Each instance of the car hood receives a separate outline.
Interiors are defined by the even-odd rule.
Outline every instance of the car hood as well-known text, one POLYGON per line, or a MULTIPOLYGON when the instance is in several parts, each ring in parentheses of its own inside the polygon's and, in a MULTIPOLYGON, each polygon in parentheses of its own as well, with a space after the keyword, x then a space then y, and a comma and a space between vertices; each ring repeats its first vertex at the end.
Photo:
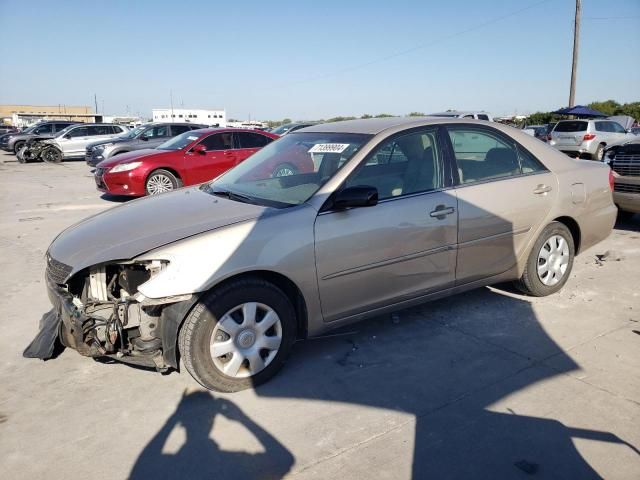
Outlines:
POLYGON ((111 209, 88 218, 66 229, 51 244, 48 251, 48 256, 71 267, 70 275, 90 266, 110 261, 131 259, 148 251, 188 237, 237 223, 255 219, 274 209, 257 205, 238 202, 211 195, 202 191, 199 187, 191 187, 156 196, 139 199, 111 209))
POLYGON ((143 149, 124 153, 118 155, 103 161, 98 164, 98 167, 103 168, 109 168, 122 163, 127 163, 139 160, 145 157, 154 156, 159 158, 165 156, 170 156, 176 152, 174 151, 166 151, 154 149, 143 149))

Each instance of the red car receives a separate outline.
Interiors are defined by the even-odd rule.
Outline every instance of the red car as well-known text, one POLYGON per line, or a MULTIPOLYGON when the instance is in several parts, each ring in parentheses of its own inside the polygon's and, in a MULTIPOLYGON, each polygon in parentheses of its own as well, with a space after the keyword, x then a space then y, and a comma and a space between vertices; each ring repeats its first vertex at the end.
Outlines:
MULTIPOLYGON (((172 138, 155 149, 139 150, 121 154, 98 164, 94 174, 98 190, 115 195, 140 196, 163 193, 179 187, 202 183, 213 179, 241 162, 264 146, 276 139, 277 135, 261 131, 215 128, 206 128, 187 132, 172 138)), ((289 175, 297 172, 290 172, 290 164, 274 165, 273 176, 289 175)))

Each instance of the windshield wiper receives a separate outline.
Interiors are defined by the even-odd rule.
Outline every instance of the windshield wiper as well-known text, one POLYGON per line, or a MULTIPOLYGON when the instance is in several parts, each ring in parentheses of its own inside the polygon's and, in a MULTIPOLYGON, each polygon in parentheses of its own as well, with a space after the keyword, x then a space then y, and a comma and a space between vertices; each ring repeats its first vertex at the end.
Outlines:
POLYGON ((232 200, 244 203, 257 204, 256 200, 251 197, 226 190, 215 190, 209 189, 210 193, 217 196, 221 196, 232 200))

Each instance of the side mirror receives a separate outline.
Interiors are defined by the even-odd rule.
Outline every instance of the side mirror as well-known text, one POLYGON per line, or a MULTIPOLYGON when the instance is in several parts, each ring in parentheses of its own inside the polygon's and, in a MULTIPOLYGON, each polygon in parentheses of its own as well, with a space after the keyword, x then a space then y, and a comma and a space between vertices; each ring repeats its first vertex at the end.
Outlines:
POLYGON ((207 150, 205 145, 201 144, 199 144, 194 147, 192 151, 195 153, 203 154, 203 155, 205 154, 207 150))
POLYGON ((71 137, 71 135, 70 134, 66 134, 62 137, 65 139, 70 139, 71 137))
POLYGON ((378 193, 377 188, 370 186, 356 186, 346 188, 336 193, 333 202, 333 208, 338 210, 355 207, 366 207, 375 206, 378 202, 378 193))
POLYGON ((144 141, 148 141, 148 137, 147 137, 143 135, 141 137, 140 135, 140 140, 144 141))

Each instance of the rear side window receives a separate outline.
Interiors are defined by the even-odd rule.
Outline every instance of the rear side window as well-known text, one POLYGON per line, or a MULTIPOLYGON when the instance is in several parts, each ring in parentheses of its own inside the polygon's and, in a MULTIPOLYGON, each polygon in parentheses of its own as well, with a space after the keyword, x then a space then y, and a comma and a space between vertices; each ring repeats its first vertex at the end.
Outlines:
POLYGON ((610 123, 608 122, 595 122, 595 127, 596 131, 603 132, 610 132, 614 131, 610 128, 610 123))
POLYGON ((238 132, 236 133, 238 140, 239 148, 244 149, 256 148, 260 148, 270 143, 271 140, 272 139, 264 135, 253 133, 238 132))
POLYGON ((557 132, 581 132, 587 130, 588 122, 584 121, 563 121, 556 124, 554 131, 557 132))
POLYGON ((112 134, 119 134, 124 132, 124 130, 122 127, 113 125, 115 126, 113 126, 109 127, 112 134))
POLYGON ((487 115, 483 114, 479 114, 477 115, 478 119, 482 120, 486 120, 488 121, 489 119, 487 115))
POLYGON ((101 126, 89 126, 88 129, 88 136, 108 135, 112 133, 110 126, 105 126, 99 125, 101 126))
POLYGON ((464 184, 493 179, 514 176, 521 174, 520 164, 517 150, 514 143, 488 131, 482 131, 473 129, 449 127, 449 134, 457 163, 460 182, 464 184))
POLYGON ((186 125, 172 125, 171 128, 172 134, 173 136, 181 134, 191 130, 192 129, 190 126, 186 125))

